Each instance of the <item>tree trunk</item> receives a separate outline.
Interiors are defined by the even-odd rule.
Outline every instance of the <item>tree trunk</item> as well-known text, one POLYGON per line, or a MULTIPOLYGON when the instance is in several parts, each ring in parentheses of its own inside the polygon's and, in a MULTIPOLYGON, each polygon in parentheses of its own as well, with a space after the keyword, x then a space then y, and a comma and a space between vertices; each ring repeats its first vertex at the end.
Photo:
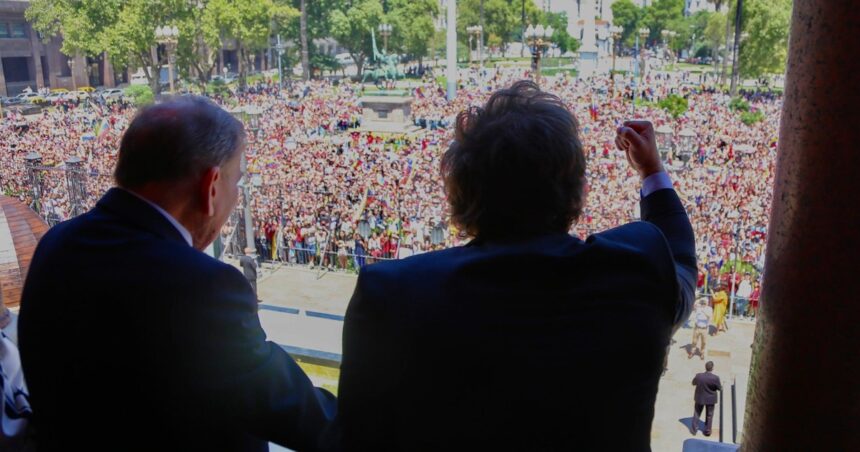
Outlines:
POLYGON ((730 15, 731 9, 731 5, 729 2, 727 5, 726 23, 725 36, 725 53, 723 59, 722 70, 720 74, 720 83, 723 84, 725 83, 725 77, 727 70, 727 65, 729 54, 730 25, 731 25, 730 15))
POLYGON ((302 74, 303 80, 309 80, 310 76, 310 67, 309 56, 308 39, 307 20, 308 16, 307 11, 307 4, 308 0, 301 0, 300 5, 301 10, 300 23, 300 35, 302 74))
POLYGON ((358 57, 358 58, 354 55, 352 55, 357 68, 357 77, 359 77, 360 78, 363 74, 364 57, 362 56, 358 57))
POLYGON ((735 23, 735 29, 733 51, 733 60, 730 87, 730 92, 733 97, 737 92, 737 88, 739 81, 738 71, 741 29, 742 16, 743 12, 743 0, 737 0, 735 23))
POLYGON ((160 92, 160 66, 158 56, 157 47, 153 45, 150 49, 150 67, 148 71, 146 67, 144 67, 144 71, 149 77, 150 87, 154 95, 158 95, 160 92))

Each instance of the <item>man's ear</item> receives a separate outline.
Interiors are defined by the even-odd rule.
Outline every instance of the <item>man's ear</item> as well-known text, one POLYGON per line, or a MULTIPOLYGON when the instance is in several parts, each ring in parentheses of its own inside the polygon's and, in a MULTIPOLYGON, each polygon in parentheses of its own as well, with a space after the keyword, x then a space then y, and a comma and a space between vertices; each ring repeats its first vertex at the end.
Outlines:
POLYGON ((204 171, 204 172, 199 185, 201 205, 206 215, 212 217, 215 213, 215 201, 218 189, 217 184, 220 177, 220 167, 216 166, 217 167, 211 167, 204 171))

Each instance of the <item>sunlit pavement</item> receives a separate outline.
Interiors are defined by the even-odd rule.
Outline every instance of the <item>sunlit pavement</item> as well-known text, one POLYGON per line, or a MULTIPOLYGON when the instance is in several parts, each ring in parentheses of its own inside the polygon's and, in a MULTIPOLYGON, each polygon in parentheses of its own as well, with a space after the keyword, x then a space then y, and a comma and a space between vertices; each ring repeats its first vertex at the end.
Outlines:
MULTIPOLYGON (((352 274, 312 270, 307 267, 277 267, 267 266, 258 285, 261 300, 260 318, 270 340, 279 344, 301 361, 303 355, 324 361, 339 361, 342 350, 342 319, 357 278, 352 274)), ((730 443, 732 439, 731 384, 736 379, 738 440, 743 419, 754 326, 753 322, 729 320, 729 331, 707 337, 706 355, 704 361, 697 355, 687 359, 687 349, 692 337, 692 330, 684 327, 678 331, 670 351, 668 371, 662 379, 659 388, 652 431, 652 451, 681 451, 685 440, 693 438, 689 428, 693 412, 693 387, 691 383, 695 374, 704 371, 704 363, 710 360, 715 363, 715 373, 720 376, 724 389, 724 441, 730 443)), ((337 373, 323 367, 302 362, 314 383, 332 390, 336 389, 337 373)), ((715 408, 713 433, 708 439, 700 431, 694 438, 715 441, 720 439, 719 405, 715 408)))

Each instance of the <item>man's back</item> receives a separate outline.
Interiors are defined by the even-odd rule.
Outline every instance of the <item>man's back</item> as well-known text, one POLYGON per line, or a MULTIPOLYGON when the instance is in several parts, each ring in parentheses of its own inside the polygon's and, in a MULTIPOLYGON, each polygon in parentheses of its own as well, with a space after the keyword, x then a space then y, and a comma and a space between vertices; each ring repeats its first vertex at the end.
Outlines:
MULTIPOLYGON (((422 255, 399 262, 375 264, 364 269, 347 313, 340 392, 340 408, 344 445, 355 450, 371 448, 413 450, 477 448, 579 450, 610 449, 643 450, 648 448, 653 409, 664 354, 675 325, 689 313, 689 306, 681 306, 672 253, 658 227, 647 223, 635 223, 594 236, 586 243, 565 234, 548 235, 517 244, 497 245, 475 242, 468 246, 422 255)), ((675 207, 680 205, 674 192, 665 190, 651 200, 675 207)), ((687 217, 678 220, 682 228, 687 217)))
POLYGON ((328 413, 319 411, 327 395, 316 392, 292 360, 278 346, 266 342, 256 314, 255 296, 240 272, 190 247, 168 221, 141 200, 121 189, 113 189, 87 214, 53 228, 42 240, 32 262, 22 300, 20 331, 23 364, 30 388, 40 443, 43 448, 142 450, 258 450, 266 447, 265 439, 312 448, 313 440, 300 436, 298 429, 312 437, 326 426, 328 413))
POLYGON ((717 391, 722 389, 721 383, 719 377, 711 372, 704 372, 696 375, 693 380, 693 385, 695 385, 694 402, 698 404, 707 405, 712 405, 717 403, 718 399, 717 391))

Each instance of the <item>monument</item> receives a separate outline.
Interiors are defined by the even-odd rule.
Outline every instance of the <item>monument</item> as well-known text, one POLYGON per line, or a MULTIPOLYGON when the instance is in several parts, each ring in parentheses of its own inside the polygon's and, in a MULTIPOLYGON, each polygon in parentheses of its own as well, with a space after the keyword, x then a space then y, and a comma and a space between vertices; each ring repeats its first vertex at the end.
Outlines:
MULTIPOLYGON (((360 130, 364 131, 390 133, 410 133, 418 128, 414 126, 411 116, 411 109, 412 97, 404 90, 393 90, 387 89, 359 99, 362 110, 362 120, 360 130)), ((369 77, 378 85, 383 79, 388 86, 404 76, 397 67, 397 55, 378 51, 374 32, 371 28, 371 33, 373 48, 373 67, 366 70, 362 79, 363 84, 369 77)))

